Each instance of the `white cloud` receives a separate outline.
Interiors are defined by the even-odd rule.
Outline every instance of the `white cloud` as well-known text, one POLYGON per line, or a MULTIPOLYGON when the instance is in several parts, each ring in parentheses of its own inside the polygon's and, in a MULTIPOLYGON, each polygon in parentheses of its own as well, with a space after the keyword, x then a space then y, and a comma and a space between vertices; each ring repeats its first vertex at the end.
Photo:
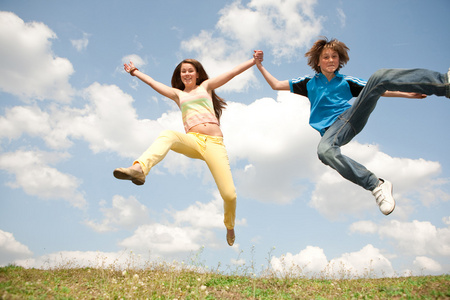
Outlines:
POLYGON ((190 252, 199 250, 202 246, 198 242, 202 237, 206 238, 211 235, 206 231, 199 228, 187 227, 179 227, 171 225, 157 224, 141 225, 134 233, 132 236, 125 239, 119 243, 120 246, 138 253, 146 253, 150 252, 153 254, 169 254, 190 252))
POLYGON ((308 117, 309 105, 307 99, 284 92, 280 92, 276 101, 269 98, 259 99, 249 105, 238 103, 230 103, 222 118, 222 127, 230 160, 235 163, 244 163, 243 167, 236 167, 233 171, 236 184, 241 195, 262 201, 284 203, 288 203, 297 198, 303 193, 306 183, 316 171, 319 162, 315 150, 319 135, 308 126, 308 117))
POLYGON ((79 268, 90 267, 117 270, 117 269, 138 268, 144 268, 149 263, 148 259, 157 257, 152 256, 144 258, 142 255, 136 255, 132 252, 123 251, 121 252, 79 251, 60 251, 33 258, 16 260, 14 264, 27 268, 38 268, 42 269, 63 268, 79 268))
POLYGON ((165 113, 157 120, 151 120, 147 119, 139 120, 133 104, 132 97, 122 92, 117 86, 94 83, 83 91, 87 103, 81 108, 75 108, 67 106, 51 106, 48 112, 42 110, 36 106, 17 106, 6 110, 5 116, 0 118, 0 138, 18 139, 24 134, 42 138, 49 147, 56 149, 71 147, 75 139, 83 140, 89 143, 90 147, 94 153, 105 151, 114 151, 123 156, 135 159, 144 151, 163 129, 168 128, 178 130, 182 128, 181 115, 178 111, 165 113))
POLYGON ((135 109, 132 105, 133 101, 131 97, 123 93, 118 87, 105 85, 93 84, 86 90, 86 94, 91 102, 91 106, 87 108, 88 113, 82 117, 79 123, 80 127, 77 135, 90 143, 90 147, 94 152, 105 151, 114 151, 125 157, 130 157, 137 158, 151 143, 163 129, 163 125, 175 127, 181 126, 181 122, 176 118, 178 114, 168 113, 164 113, 158 120, 138 119, 135 109))
POLYGON ((89 39, 90 35, 86 33, 83 33, 83 37, 81 39, 75 40, 71 40, 72 46, 79 52, 80 52, 86 49, 89 43, 89 39))
POLYGON ((391 262, 376 248, 369 244, 357 252, 347 253, 343 254, 340 258, 332 259, 327 267, 326 274, 331 277, 344 278, 363 277, 367 278, 376 277, 391 277, 395 275, 391 262))
MULTIPOLYGON (((183 225, 188 224, 196 228, 203 228, 207 229, 220 228, 224 228, 223 217, 224 219, 223 200, 218 191, 214 191, 214 198, 211 202, 204 203, 197 201, 193 204, 183 210, 177 211, 168 211, 174 220, 174 225, 183 225)), ((246 225, 246 219, 237 219, 236 224, 242 225, 246 225)))
POLYGON ((337 8, 337 15, 339 20, 341 24, 341 27, 344 28, 346 24, 346 17, 345 13, 341 8, 337 8))
POLYGON ((279 257, 273 257, 271 260, 271 266, 277 276, 300 276, 326 278, 336 278, 341 279, 345 278, 366 277, 387 277, 395 275, 390 262, 380 251, 369 244, 364 247, 359 251, 350 253, 344 253, 341 257, 332 259, 329 262, 322 249, 318 247, 309 246, 295 255, 288 253, 279 257))
POLYGON ((146 206, 140 203, 135 197, 131 196, 129 198, 125 198, 119 195, 115 195, 112 200, 112 207, 108 208, 106 207, 104 202, 100 203, 103 207, 100 209, 103 214, 104 218, 100 223, 90 220, 85 221, 85 224, 94 229, 95 231, 100 232, 112 231, 123 228, 128 229, 133 229, 140 225, 147 223, 149 220, 149 212, 146 206))
POLYGON ((197 201, 184 210, 172 212, 172 215, 175 221, 175 224, 179 225, 188 223, 189 224, 196 228, 224 228, 223 217, 223 200, 219 197, 216 196, 216 199, 210 202, 206 203, 202 203, 197 201))
POLYGON ((288 253, 279 257, 273 257, 270 263, 272 268, 278 276, 303 276, 314 277, 320 275, 325 269, 328 263, 328 261, 324 253, 323 249, 318 247, 308 246, 305 249, 294 255, 288 253))
POLYGON ((351 223, 350 230, 351 232, 368 233, 376 233, 378 227, 377 226, 374 222, 370 221, 359 221, 352 224, 351 223))
POLYGON ((42 112, 40 108, 36 106, 18 106, 5 109, 5 116, 0 116, 0 138, 16 139, 25 133, 31 136, 45 137, 51 130, 50 117, 48 113, 42 112))
POLYGON ((122 63, 125 64, 129 64, 131 60, 135 66, 135 67, 140 68, 144 67, 147 63, 143 58, 136 54, 129 54, 131 55, 127 55, 122 58, 122 63))
POLYGON ((17 241, 11 233, 0 230, 0 266, 5 266, 17 260, 28 258, 32 256, 33 254, 28 247, 24 245, 17 241))
POLYGON ((443 223, 447 225, 450 225, 450 216, 449 216, 442 218, 443 223))
POLYGON ((12 188, 22 188, 27 194, 39 197, 45 199, 61 199, 67 201, 74 207, 81 208, 87 204, 82 193, 78 189, 81 181, 69 174, 65 174, 50 166, 50 165, 68 157, 67 153, 49 153, 41 151, 25 151, 19 150, 19 151, 7 153, 0 155, 0 168, 7 171, 15 176, 15 181, 5 183, 12 188))
POLYGON ((0 89, 5 92, 10 93, 25 100, 32 99, 36 99, 41 100, 45 99, 54 100, 62 102, 70 102, 74 92, 71 86, 68 82, 69 77, 74 71, 71 63, 67 59, 55 56, 51 50, 51 44, 50 40, 56 38, 56 34, 45 25, 41 23, 33 22, 26 23, 12 12, 0 12, 0 44, 9 46, 0 48, 0 89))
POLYGON ((425 255, 431 255, 450 256, 450 226, 442 228, 438 228, 429 222, 413 220, 412 222, 403 222, 396 220, 389 220, 391 221, 380 224, 376 224, 370 221, 361 221, 351 224, 350 229, 351 232, 366 234, 378 234, 380 238, 385 239, 387 238, 393 241, 393 245, 400 251, 405 254, 422 256, 425 255))
POLYGON ((419 256, 414 260, 413 264, 416 270, 416 274, 421 274, 425 273, 430 274, 430 273, 435 274, 440 274, 443 268, 442 267, 439 263, 432 259, 428 257, 423 256, 419 256))
POLYGON ((425 255, 437 255, 450 256, 450 227, 444 228, 438 228, 429 222, 413 220, 412 222, 402 222, 395 220, 393 220, 388 223, 379 227, 378 233, 381 238, 389 238, 396 242, 393 244, 401 251, 405 253, 422 256, 425 255))
POLYGON ((274 0, 269 1, 265 0, 253 0, 248 3, 246 7, 242 6, 241 1, 236 1, 221 10, 221 16, 217 24, 217 28, 226 36, 232 40, 236 40, 244 49, 251 49, 262 43, 268 44, 271 49, 273 56, 278 60, 282 58, 291 58, 299 55, 303 47, 309 45, 311 40, 319 35, 322 29, 322 17, 316 17, 313 11, 317 1, 292 0, 288 1, 274 0))
MULTIPOLYGON (((164 224, 159 223, 142 225, 136 229, 133 235, 118 243, 123 247, 141 253, 150 250, 152 253, 160 255, 169 255, 188 252, 197 251, 204 245, 211 247, 218 247, 225 246, 225 234, 226 230, 223 221, 223 201, 218 192, 214 192, 214 200, 206 203, 196 202, 183 210, 167 210, 166 214, 170 217, 165 220, 173 219, 172 223, 168 222, 164 224), (215 234, 215 229, 219 229, 223 236, 217 241, 215 234)), ((237 219, 235 224, 246 225, 246 219, 237 219)))

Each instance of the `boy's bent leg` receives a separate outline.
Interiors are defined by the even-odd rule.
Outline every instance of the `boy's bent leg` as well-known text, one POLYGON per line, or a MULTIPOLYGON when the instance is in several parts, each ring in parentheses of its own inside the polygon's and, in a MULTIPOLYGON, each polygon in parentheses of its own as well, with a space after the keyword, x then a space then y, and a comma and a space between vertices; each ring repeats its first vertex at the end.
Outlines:
POLYGON ((386 90, 394 91, 411 92, 420 93, 428 95, 444 96, 449 97, 450 95, 450 88, 448 76, 447 74, 443 74, 438 72, 426 69, 381 69, 374 73, 373 76, 378 78, 378 84, 383 86, 386 90))
POLYGON ((381 95, 388 90, 392 91, 413 92, 429 95, 446 96, 450 96, 450 85, 448 79, 448 75, 425 69, 380 69, 373 74, 369 79, 366 85, 357 98, 351 108, 344 113, 346 118, 352 125, 355 131, 355 135, 359 133, 365 126, 381 95))
POLYGON ((348 180, 362 187, 367 190, 373 190, 377 185, 378 179, 375 175, 362 165, 341 153, 340 147, 348 143, 354 136, 354 131, 350 123, 343 121, 345 120, 338 119, 325 133, 318 145, 318 150, 317 150, 319 159, 325 164, 336 170, 339 174, 348 180))
POLYGON ((390 214, 395 209, 395 201, 392 194, 393 192, 392 184, 388 181, 383 179, 379 179, 362 165, 351 159, 341 154, 340 146, 347 143, 354 135, 350 123, 343 120, 339 119, 326 131, 319 144, 318 149, 318 153, 319 157, 324 164, 328 165, 340 173, 343 177, 368 190, 372 191, 381 212, 386 215, 390 214))

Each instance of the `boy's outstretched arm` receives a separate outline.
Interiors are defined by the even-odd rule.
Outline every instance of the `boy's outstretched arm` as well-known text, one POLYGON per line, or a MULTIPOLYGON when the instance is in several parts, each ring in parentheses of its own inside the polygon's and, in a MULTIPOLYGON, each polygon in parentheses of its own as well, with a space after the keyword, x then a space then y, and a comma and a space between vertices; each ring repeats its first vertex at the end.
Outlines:
POLYGON ((427 95, 419 93, 408 92, 392 91, 387 91, 383 94, 381 95, 384 97, 398 97, 409 98, 422 99, 427 97, 427 95))
POLYGON ((262 64, 263 56, 263 51, 259 50, 255 50, 254 56, 256 63, 257 67, 267 82, 271 87, 274 90, 290 90, 289 80, 280 81, 277 79, 266 70, 262 64))

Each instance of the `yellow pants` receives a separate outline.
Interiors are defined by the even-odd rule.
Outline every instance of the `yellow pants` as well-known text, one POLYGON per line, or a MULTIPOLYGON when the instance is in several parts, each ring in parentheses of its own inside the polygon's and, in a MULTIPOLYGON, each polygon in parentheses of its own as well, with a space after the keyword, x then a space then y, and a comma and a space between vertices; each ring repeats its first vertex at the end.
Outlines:
POLYGON ((224 201, 224 223, 227 229, 233 229, 235 224, 236 200, 236 192, 232 176, 227 153, 222 137, 212 136, 191 132, 185 134, 170 130, 164 130, 155 141, 140 157, 135 163, 140 163, 144 174, 147 176, 151 168, 161 161, 167 154, 170 149, 191 158, 204 160, 209 168, 212 174, 221 195, 224 201))

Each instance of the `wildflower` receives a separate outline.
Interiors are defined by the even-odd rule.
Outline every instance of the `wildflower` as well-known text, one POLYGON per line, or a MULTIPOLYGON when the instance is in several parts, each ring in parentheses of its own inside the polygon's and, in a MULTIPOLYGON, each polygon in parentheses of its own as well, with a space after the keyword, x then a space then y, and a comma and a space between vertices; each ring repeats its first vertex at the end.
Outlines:
POLYGON ((133 278, 134 280, 138 280, 139 279, 139 275, 138 274, 134 274, 133 278))
POLYGON ((126 276, 127 275, 127 271, 125 269, 122 273, 123 276, 126 276))
POLYGON ((200 287, 202 291, 206 290, 206 286, 203 285, 200 287))

